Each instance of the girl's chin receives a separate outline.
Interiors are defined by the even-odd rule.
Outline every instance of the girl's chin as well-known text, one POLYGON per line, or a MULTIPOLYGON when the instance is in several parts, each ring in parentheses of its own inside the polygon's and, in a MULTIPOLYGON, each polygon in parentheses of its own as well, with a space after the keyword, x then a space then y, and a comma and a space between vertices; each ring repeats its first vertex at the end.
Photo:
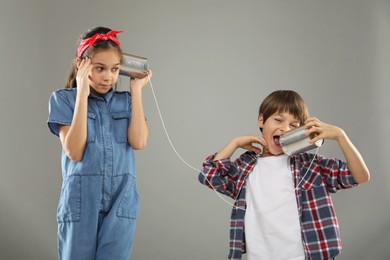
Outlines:
POLYGON ((95 88, 92 89, 91 87, 91 91, 95 94, 100 95, 108 93, 111 89, 113 87, 109 86, 107 87, 100 87, 95 89, 95 88))
POLYGON ((99 88, 99 90, 107 92, 108 91, 113 87, 110 85, 100 85, 99 88))

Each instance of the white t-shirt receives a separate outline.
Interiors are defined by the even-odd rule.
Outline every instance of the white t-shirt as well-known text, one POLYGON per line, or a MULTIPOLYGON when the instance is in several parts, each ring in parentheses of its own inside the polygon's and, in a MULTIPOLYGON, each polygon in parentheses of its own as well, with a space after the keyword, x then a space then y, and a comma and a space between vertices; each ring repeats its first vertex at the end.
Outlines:
POLYGON ((296 198, 294 188, 293 176, 289 168, 288 159, 288 155, 284 155, 259 158, 253 170, 249 175, 247 179, 246 196, 247 209, 245 217, 245 233, 247 256, 247 260, 304 260, 305 256, 302 241, 296 198))

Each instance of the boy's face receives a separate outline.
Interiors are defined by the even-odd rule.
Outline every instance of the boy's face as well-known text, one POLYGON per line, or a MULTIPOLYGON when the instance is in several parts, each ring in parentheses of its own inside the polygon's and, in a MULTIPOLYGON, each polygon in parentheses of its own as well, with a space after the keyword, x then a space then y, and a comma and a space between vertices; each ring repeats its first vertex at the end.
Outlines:
POLYGON ((288 131, 296 128, 300 126, 300 121, 291 114, 286 112, 277 112, 273 114, 264 122, 262 113, 258 119, 258 126, 264 130, 262 130, 263 136, 268 146, 268 151, 269 155, 279 155, 283 153, 282 149, 280 145, 279 139, 282 134, 288 131))

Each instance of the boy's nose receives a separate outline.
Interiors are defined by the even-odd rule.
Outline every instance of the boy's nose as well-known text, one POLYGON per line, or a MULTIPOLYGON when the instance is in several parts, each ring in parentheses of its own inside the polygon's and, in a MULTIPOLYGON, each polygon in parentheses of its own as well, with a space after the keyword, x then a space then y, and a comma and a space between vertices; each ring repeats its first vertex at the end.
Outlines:
POLYGON ((283 124, 283 127, 282 125, 281 129, 283 133, 288 131, 291 130, 290 125, 288 124, 283 124))

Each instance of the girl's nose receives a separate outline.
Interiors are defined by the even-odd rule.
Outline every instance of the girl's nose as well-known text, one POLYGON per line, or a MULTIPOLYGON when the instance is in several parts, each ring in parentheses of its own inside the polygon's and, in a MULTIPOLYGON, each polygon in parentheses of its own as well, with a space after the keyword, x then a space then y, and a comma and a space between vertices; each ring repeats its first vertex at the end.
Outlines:
POLYGON ((111 72, 106 72, 105 74, 104 72, 103 79, 105 81, 109 81, 112 77, 111 72))

